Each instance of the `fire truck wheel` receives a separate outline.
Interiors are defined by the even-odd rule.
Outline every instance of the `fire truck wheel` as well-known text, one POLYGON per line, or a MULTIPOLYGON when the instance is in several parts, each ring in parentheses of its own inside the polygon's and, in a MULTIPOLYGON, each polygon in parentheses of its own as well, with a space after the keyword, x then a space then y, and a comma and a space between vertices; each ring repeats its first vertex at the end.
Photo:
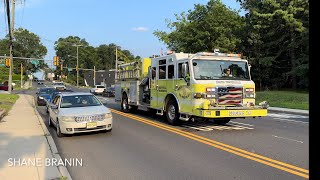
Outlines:
POLYGON ((122 97, 121 104, 121 110, 126 113, 128 113, 130 111, 128 101, 127 95, 125 93, 122 97))
POLYGON ((130 106, 130 112, 136 112, 138 108, 138 106, 130 106))
POLYGON ((169 100, 166 106, 166 112, 165 112, 168 123, 172 125, 178 125, 179 123, 179 115, 180 117, 179 113, 178 106, 175 100, 169 100))
POLYGON ((220 125, 224 125, 228 123, 231 119, 218 119, 213 121, 215 122, 215 123, 220 125))

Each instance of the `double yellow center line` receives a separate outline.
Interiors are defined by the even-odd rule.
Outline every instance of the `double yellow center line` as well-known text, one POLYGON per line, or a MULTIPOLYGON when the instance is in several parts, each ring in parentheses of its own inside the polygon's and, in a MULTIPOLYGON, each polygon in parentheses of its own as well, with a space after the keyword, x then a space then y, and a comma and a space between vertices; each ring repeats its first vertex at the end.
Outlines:
POLYGON ((183 131, 179 129, 172 127, 156 122, 140 117, 130 114, 125 113, 112 109, 111 110, 112 112, 121 115, 135 120, 161 129, 174 133, 205 144, 237 155, 257 162, 276 168, 287 172, 293 174, 303 177, 308 179, 309 177, 309 170, 308 170, 301 168, 279 161, 266 157, 235 147, 210 139, 191 133, 183 131))

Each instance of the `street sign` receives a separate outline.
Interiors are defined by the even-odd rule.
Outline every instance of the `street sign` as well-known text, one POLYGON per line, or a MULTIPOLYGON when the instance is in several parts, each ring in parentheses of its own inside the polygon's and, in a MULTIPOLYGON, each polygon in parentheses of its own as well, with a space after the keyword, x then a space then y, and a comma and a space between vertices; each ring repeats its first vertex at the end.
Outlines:
POLYGON ((31 61, 32 64, 37 65, 39 64, 39 60, 37 60, 35 59, 31 61))

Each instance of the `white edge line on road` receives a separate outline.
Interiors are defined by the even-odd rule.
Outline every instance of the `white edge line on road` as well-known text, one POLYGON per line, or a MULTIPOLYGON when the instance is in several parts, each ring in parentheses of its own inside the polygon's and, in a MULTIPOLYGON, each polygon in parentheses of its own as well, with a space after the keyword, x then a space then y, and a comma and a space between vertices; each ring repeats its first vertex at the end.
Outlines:
POLYGON ((309 124, 309 122, 305 122, 301 121, 292 120, 280 118, 269 118, 272 120, 286 121, 291 122, 301 123, 305 124, 309 124))
MULTIPOLYGON (((54 158, 58 159, 58 160, 58 162, 61 158, 59 154, 56 145, 52 139, 49 140, 48 137, 52 137, 44 122, 43 118, 42 118, 37 109, 35 104, 35 100, 33 96, 32 95, 33 102, 33 106, 36 114, 43 130, 45 137, 46 138, 51 151, 54 158), (54 153, 55 152, 57 153, 54 153)), ((65 166, 59 166, 57 167, 61 175, 62 176, 67 177, 68 180, 72 180, 71 176, 69 172, 65 166)))
POLYGON ((303 141, 300 141, 288 138, 278 136, 272 135, 272 136, 276 138, 288 140, 293 141, 300 143, 303 143, 303 141))
POLYGON ((254 126, 254 125, 242 123, 237 122, 233 121, 230 121, 230 123, 240 124, 243 125, 250 126, 254 126))

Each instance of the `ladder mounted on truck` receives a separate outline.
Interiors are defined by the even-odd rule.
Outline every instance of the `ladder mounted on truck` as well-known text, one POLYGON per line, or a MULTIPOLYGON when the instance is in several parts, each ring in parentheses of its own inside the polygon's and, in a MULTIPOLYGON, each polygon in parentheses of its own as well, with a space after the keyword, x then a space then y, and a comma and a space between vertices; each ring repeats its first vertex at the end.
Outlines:
POLYGON ((137 62, 130 62, 132 63, 127 63, 119 65, 118 66, 117 71, 117 75, 116 79, 119 80, 123 81, 128 80, 136 80, 140 79, 140 72, 139 63, 137 62))

